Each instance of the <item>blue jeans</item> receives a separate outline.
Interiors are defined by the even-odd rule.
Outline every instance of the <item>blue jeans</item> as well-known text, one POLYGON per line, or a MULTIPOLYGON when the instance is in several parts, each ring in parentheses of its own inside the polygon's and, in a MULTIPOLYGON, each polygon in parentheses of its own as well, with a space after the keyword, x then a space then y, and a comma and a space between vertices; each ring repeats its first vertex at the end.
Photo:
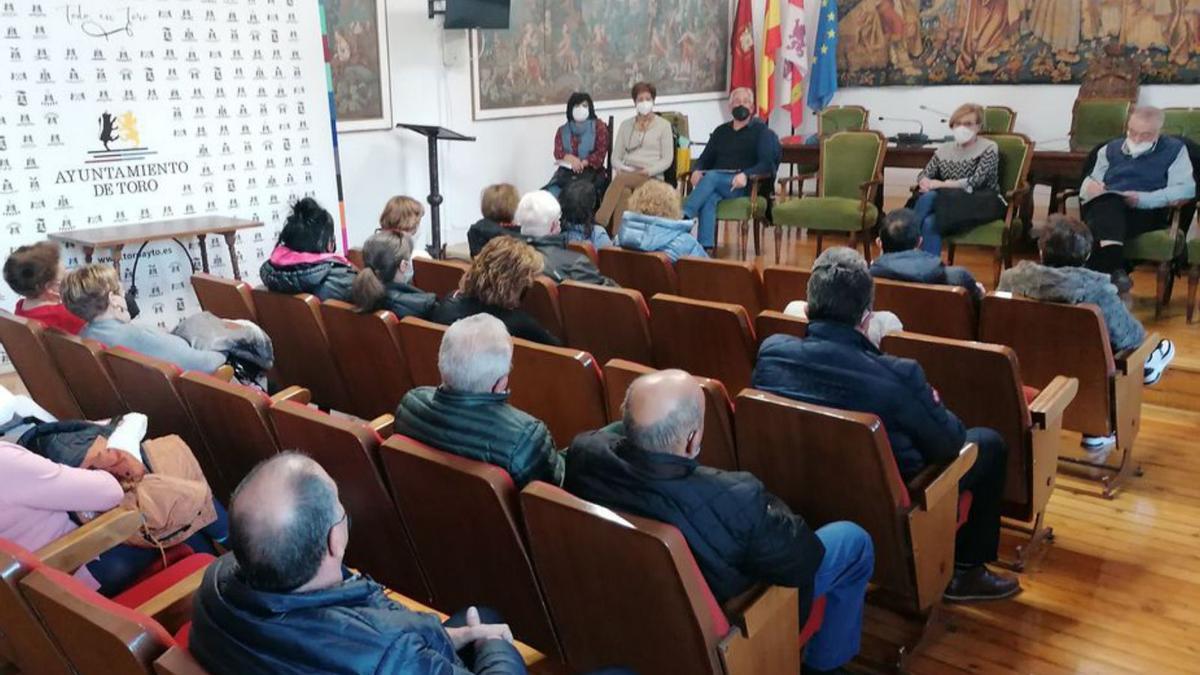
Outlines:
MULTIPOLYGON (((146 548, 125 544, 121 544, 102 554, 85 566, 100 585, 100 593, 110 597, 127 589, 133 581, 148 567, 157 560, 161 560, 161 552, 156 548, 146 548)), ((228 516, 222 504, 214 498, 213 502, 217 516, 216 520, 183 542, 195 552, 217 555, 213 542, 224 544, 229 532, 228 516)))
POLYGON ((731 184, 735 171, 707 171, 686 200, 683 211, 686 218, 699 218, 698 240, 704 248, 713 248, 716 242, 717 205, 721 200, 745 196, 749 193, 746 187, 734 189, 731 184))
POLYGON ((920 195, 914 206, 914 211, 921 230, 921 235, 923 239, 921 250, 936 255, 940 256, 942 247, 941 235, 935 222, 934 209, 937 196, 937 190, 931 190, 920 195))
POLYGON ((806 645, 805 664, 819 670, 828 670, 844 666, 859 652, 866 587, 873 574, 874 560, 873 543, 867 532, 853 522, 841 521, 831 523, 817 529, 815 533, 825 546, 825 554, 814 580, 814 598, 824 594, 826 601, 825 611, 821 627, 806 645))

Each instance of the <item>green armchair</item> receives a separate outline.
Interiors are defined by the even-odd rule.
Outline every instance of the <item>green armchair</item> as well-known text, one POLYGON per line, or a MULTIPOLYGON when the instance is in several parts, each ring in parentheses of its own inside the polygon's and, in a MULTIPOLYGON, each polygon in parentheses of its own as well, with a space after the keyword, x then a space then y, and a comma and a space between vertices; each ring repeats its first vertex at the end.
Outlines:
MULTIPOLYGON (((762 229, 768 212, 770 195, 769 182, 775 176, 767 175, 748 175, 747 180, 751 193, 747 196, 721 200, 717 206, 717 222, 716 243, 719 243, 723 222, 738 222, 739 230, 739 253, 741 258, 747 258, 748 252, 749 224, 754 223, 755 251, 761 254, 761 241, 762 229)), ((690 181, 691 171, 680 173, 678 177, 681 196, 681 201, 685 201, 692 188, 690 181)))
POLYGON ((1097 145, 1115 137, 1124 135, 1128 118, 1133 106, 1130 100, 1122 98, 1077 98, 1073 107, 1070 134, 1070 149, 1075 152, 1088 152, 1097 145))
POLYGON ((984 108, 983 134, 1000 134, 1011 133, 1015 125, 1016 113, 1012 108, 1005 106, 988 106, 984 108))
POLYGON ((985 136, 997 144, 1000 156, 999 181, 1002 194, 1007 203, 1004 218, 982 224, 968 231, 945 237, 949 262, 953 265, 957 246, 972 246, 994 249, 994 270, 993 287, 998 286, 1001 270, 1012 265, 1012 245, 1023 225, 1018 215, 1022 203, 1030 189, 1027 180, 1033 156, 1034 142, 1022 134, 1006 133, 985 136))
POLYGON ((1200 108, 1173 107, 1164 109, 1164 119, 1163 134, 1180 136, 1196 142, 1200 142, 1200 108))
MULTIPOLYGON (((817 112, 817 137, 819 142, 841 131, 858 131, 867 129, 869 113, 865 107, 854 105, 846 106, 831 106, 817 112)), ((792 166, 792 175, 814 174, 819 170, 818 166, 802 164, 792 166)))
POLYGON ((798 196, 777 203, 773 210, 773 222, 775 226, 775 263, 779 262, 783 227, 803 227, 816 234, 818 256, 823 249, 823 236, 827 234, 843 234, 848 236, 852 247, 860 240, 867 260, 871 260, 872 233, 879 219, 879 210, 874 203, 875 192, 882 188, 882 170, 888 143, 882 133, 872 130, 839 132, 821 141, 820 165, 816 173, 804 173, 780 180, 781 199, 790 184, 799 183, 798 196), (816 177, 817 181, 816 197, 804 197, 803 188, 805 180, 816 177))

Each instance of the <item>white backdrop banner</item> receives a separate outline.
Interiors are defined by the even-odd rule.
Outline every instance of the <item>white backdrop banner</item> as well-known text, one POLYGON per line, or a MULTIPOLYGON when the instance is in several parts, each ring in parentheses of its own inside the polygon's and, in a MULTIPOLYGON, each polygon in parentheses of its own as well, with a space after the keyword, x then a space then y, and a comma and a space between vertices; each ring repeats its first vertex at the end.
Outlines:
MULTIPOLYGON (((129 0, 64 3, 53 0, 0 0, 0 250, 4 254, 57 232, 200 215, 224 215, 263 221, 264 227, 239 232, 235 251, 245 280, 257 284, 259 266, 268 257, 293 199, 312 195, 334 214, 339 213, 336 161, 318 0, 129 0)), ((173 241, 147 245, 137 268, 141 321, 171 329, 180 317, 199 308, 190 287, 191 257, 199 270, 199 247, 193 238, 186 255, 173 241)), ((208 245, 212 273, 232 276, 224 238, 211 236, 208 245)), ((138 244, 126 246, 120 269, 128 285, 138 244)), ((63 253, 68 268, 83 263, 83 251, 68 246, 63 253)), ((11 310, 17 298, 7 286, 0 283, 0 307, 11 310)), ((111 261, 108 251, 96 251, 96 261, 111 261)))

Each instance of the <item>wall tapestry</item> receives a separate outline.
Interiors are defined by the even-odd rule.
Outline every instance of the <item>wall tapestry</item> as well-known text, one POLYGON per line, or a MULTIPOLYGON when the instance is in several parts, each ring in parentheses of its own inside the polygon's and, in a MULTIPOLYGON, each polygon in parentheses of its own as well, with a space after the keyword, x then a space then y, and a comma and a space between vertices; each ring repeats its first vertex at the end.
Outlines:
POLYGON ((639 79, 656 83, 661 102, 696 100, 726 93, 730 3, 711 0, 512 0, 510 29, 474 31, 472 46, 475 119, 503 117, 562 110, 571 91, 588 91, 598 103, 608 101, 628 105, 629 87, 639 79))
POLYGON ((1200 0, 844 0, 839 3, 839 83, 848 86, 926 84, 1079 83, 1090 61, 1104 57, 1104 47, 1111 42, 1121 46, 1121 57, 1141 69, 1144 83, 1200 83, 1200 0))
POLYGON ((338 132, 392 128, 387 41, 386 0, 320 0, 324 10, 330 39, 332 75, 338 132))

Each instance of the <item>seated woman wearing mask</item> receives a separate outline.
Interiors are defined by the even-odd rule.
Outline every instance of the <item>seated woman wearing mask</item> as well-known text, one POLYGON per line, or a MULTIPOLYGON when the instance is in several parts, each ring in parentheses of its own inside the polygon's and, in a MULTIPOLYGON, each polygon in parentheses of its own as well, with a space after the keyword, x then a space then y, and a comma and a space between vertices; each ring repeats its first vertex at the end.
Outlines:
POLYGON ((646 181, 652 178, 663 179, 663 174, 671 165, 674 155, 674 143, 671 123, 654 113, 654 103, 657 91, 654 85, 647 82, 639 82, 633 85, 631 92, 637 112, 636 116, 622 122, 614 139, 612 162, 614 171, 613 178, 595 215, 596 222, 610 231, 614 223, 619 224, 629 196, 646 181))
POLYGON ((423 318, 428 315, 436 303, 436 295, 419 290, 411 285, 413 274, 412 258, 414 253, 413 239, 406 233, 385 230, 376 233, 367 239, 363 247, 363 267, 358 273, 352 285, 351 297, 357 308, 364 313, 387 309, 400 319, 408 316, 423 318))
POLYGON ((969 102, 957 108, 948 120, 955 139, 939 146, 918 179, 919 196, 912 205, 921 228, 923 240, 921 250, 939 255, 942 247, 942 238, 1003 217, 1006 205, 1000 196, 999 177, 999 151, 995 141, 977 137, 983 122, 983 107, 969 102))
POLYGON ((585 179, 592 185, 597 195, 601 195, 606 184, 605 161, 610 140, 610 133, 607 125, 597 118, 591 96, 587 93, 577 92, 569 97, 566 109, 567 122, 558 128, 555 136, 554 157, 559 167, 548 184, 542 188, 557 197, 568 183, 585 179))

